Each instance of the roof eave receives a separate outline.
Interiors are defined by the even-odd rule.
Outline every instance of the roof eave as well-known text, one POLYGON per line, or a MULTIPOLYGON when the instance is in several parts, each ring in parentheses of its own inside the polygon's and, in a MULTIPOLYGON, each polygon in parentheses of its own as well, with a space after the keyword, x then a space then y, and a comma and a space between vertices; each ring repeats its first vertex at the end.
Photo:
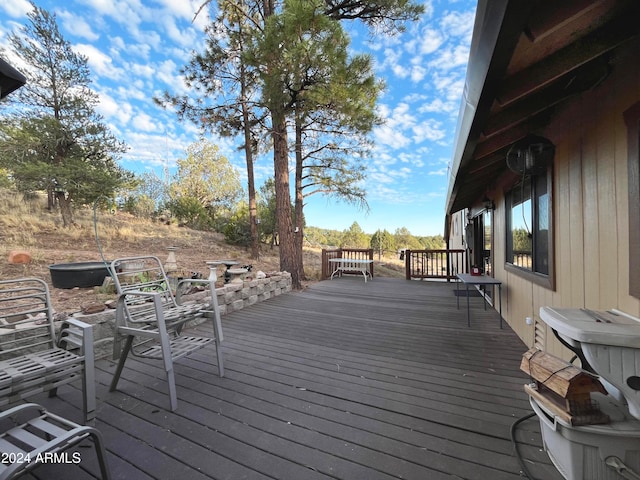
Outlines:
POLYGON ((537 2, 516 2, 508 0, 480 0, 478 4, 463 95, 457 124, 446 205, 446 213, 450 214, 469 206, 457 204, 456 198, 461 176, 471 160, 477 143, 488 117, 497 91, 530 14, 537 2))
POLYGON ((26 77, 7 62, 0 57, 0 98, 3 98, 9 94, 22 86, 26 83, 26 77))

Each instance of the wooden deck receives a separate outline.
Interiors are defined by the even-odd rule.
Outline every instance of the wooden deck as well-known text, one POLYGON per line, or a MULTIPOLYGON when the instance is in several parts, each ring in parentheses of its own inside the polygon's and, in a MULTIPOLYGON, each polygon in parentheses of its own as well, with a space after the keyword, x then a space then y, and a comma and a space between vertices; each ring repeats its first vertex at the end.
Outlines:
MULTIPOLYGON (((510 426, 532 410, 522 387, 528 380, 518 367, 526 347, 507 326, 500 331, 496 310, 482 308, 482 298, 471 298, 471 328, 467 328, 465 297, 456 310, 455 284, 376 278, 366 283, 361 278, 345 277, 317 283, 303 292, 283 295, 223 317, 226 378, 218 378, 213 347, 176 363, 179 411, 169 412, 166 384, 157 363, 128 361, 117 392, 107 392, 115 364, 107 360, 98 361, 98 426, 105 438, 113 477, 124 479, 339 479, 352 480, 399 479, 522 479, 510 436, 510 426)), ((519 448, 534 479, 561 480, 542 449, 538 421, 535 417, 522 423, 517 431, 519 448)), ((93 449, 80 447, 81 465, 48 465, 33 471, 37 478, 86 479, 98 474, 93 449)), ((35 399, 55 412, 80 421, 80 391, 67 387, 60 389, 58 398, 35 399)))

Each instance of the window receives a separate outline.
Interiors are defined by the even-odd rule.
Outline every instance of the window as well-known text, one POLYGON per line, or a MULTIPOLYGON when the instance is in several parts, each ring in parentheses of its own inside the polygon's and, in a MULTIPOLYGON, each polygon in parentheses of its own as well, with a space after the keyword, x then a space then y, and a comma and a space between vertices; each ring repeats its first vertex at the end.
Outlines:
POLYGON ((624 118, 627 128, 628 165, 629 225, 629 294, 640 299, 640 102, 638 102, 624 112, 624 118))
POLYGON ((507 236, 506 241, 506 265, 509 270, 530 278, 537 283, 553 288, 552 221, 551 186, 551 167, 547 167, 546 172, 539 172, 534 175, 525 176, 505 195, 507 236))

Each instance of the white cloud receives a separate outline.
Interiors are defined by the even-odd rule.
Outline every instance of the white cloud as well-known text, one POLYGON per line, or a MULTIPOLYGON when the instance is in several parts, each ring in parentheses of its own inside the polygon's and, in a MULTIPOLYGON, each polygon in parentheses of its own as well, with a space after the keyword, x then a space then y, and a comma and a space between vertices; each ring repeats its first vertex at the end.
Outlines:
POLYGON ((418 169, 422 168, 425 164, 422 158, 422 155, 417 154, 417 152, 412 151, 410 152, 400 152, 397 157, 399 161, 403 163, 410 164, 414 169, 418 169))
POLYGON ((406 77, 408 73, 407 68, 400 64, 400 60, 402 55, 402 52, 396 49, 386 48, 384 51, 384 59, 380 67, 384 69, 384 68, 388 68, 392 71, 398 76, 402 78, 406 77))
POLYGON ((155 74, 157 79, 163 81, 167 85, 173 88, 183 84, 182 79, 179 74, 179 67, 171 60, 166 60, 157 66, 155 74))
POLYGON ((141 17, 145 16, 145 8, 141 5, 140 0, 82 0, 83 4, 89 6, 95 10, 101 15, 109 17, 128 28, 130 32, 135 32, 138 26, 142 21, 141 17))
POLYGON ((424 0, 422 3, 424 7, 424 16, 429 18, 433 17, 434 13, 435 13, 435 9, 433 5, 433 0, 424 0))
POLYGON ((160 130, 157 125, 147 113, 141 112, 136 114, 133 118, 132 123, 133 127, 144 132, 152 132, 160 130))
MULTIPOLYGON (((196 3, 183 0, 182 1, 168 0, 157 0, 157 3, 164 7, 165 12, 183 19, 191 22, 195 14, 196 10, 196 3)), ((206 13, 206 7, 201 14, 206 13)), ((198 9, 200 4, 198 1, 197 5, 198 9)))
POLYGON ((451 12, 446 14, 441 21, 441 28, 450 35, 455 36, 468 38, 470 40, 473 31, 475 15, 475 11, 462 12, 451 12))
POLYGON ((386 184, 392 184, 396 182, 393 176, 388 172, 373 172, 368 175, 368 179, 372 180, 371 184, 378 185, 378 186, 386 184))
POLYGON ((403 65, 399 64, 395 64, 391 66, 392 71, 394 75, 400 78, 405 78, 409 76, 411 72, 410 69, 407 68, 403 65))
POLYGON ((411 68, 410 76, 411 80, 415 83, 420 82, 425 76, 427 72, 426 69, 421 66, 417 65, 411 68))
POLYGON ((90 42, 95 41, 100 37, 97 33, 95 33, 85 19, 79 16, 65 10, 57 13, 57 17, 60 21, 61 24, 64 29, 73 35, 84 38, 90 42))
POLYGON ((131 74, 134 78, 137 77, 139 81, 146 80, 152 80, 155 76, 155 70, 154 65, 147 63, 128 63, 125 68, 130 76, 131 74))
POLYGON ((133 84, 129 84, 129 85, 117 87, 117 93, 120 98, 127 99, 143 101, 147 101, 150 95, 133 84))
POLYGON ((111 121, 115 120, 120 126, 126 125, 132 117, 133 109, 130 103, 115 99, 103 91, 99 93, 99 103, 96 110, 106 119, 111 121))
POLYGON ((193 47, 197 38, 195 30, 190 28, 181 28, 176 25, 175 17, 166 16, 163 21, 165 31, 169 38, 183 47, 193 47))
POLYGON ((394 148, 403 148, 407 146, 411 143, 410 139, 401 132, 388 125, 384 125, 376 128, 374 131, 374 135, 378 144, 387 145, 394 148))
POLYGON ((26 0, 3 0, 0 4, 0 9, 4 10, 8 15, 14 18, 18 18, 25 17, 28 12, 32 10, 31 4, 26 0))
POLYGON ((416 144, 426 140, 433 141, 441 140, 446 134, 446 130, 444 130, 441 123, 433 119, 427 119, 412 127, 414 135, 413 139, 416 144))
POLYGON ((412 92, 404 97, 402 101, 410 103, 416 102, 428 100, 428 96, 424 93, 412 92))
POLYGON ((429 65, 441 70, 450 70, 457 67, 464 66, 467 64, 469 55, 469 46, 460 44, 455 46, 442 49, 439 50, 435 59, 429 63, 429 65))
POLYGON ((465 82, 464 78, 459 78, 459 79, 450 83, 448 90, 448 98, 454 98, 457 102, 462 96, 465 82))
POLYGON ((101 51, 93 45, 85 44, 77 44, 72 47, 75 51, 85 56, 92 72, 99 76, 108 78, 115 80, 123 78, 124 71, 113 64, 111 57, 101 51))
POLYGON ((395 108, 391 109, 385 105, 381 105, 378 109, 378 113, 384 120, 384 125, 374 128, 374 135, 377 144, 385 145, 395 148, 404 148, 410 144, 411 140, 403 131, 410 129, 415 123, 415 118, 410 112, 410 105, 401 101, 395 108))
POLYGON ((418 113, 449 113, 457 111, 459 104, 459 98, 461 97, 456 97, 456 100, 452 101, 445 101, 441 98, 436 98, 429 102, 422 104, 418 109, 418 113))
POLYGON ((444 38, 441 33, 436 30, 429 28, 425 28, 422 33, 422 37, 419 39, 419 45, 418 50, 420 54, 427 55, 432 53, 436 51, 444 42, 444 38))
POLYGON ((145 61, 147 61, 151 58, 152 50, 152 46, 148 43, 132 43, 127 45, 123 45, 121 49, 116 51, 119 56, 122 49, 127 49, 127 55, 131 56, 135 56, 140 58, 145 61))
POLYGON ((150 48, 159 53, 162 49, 162 35, 158 32, 154 30, 142 30, 136 29, 132 33, 132 37, 139 43, 132 43, 126 46, 129 48, 135 49, 138 44, 144 45, 148 46, 145 48, 150 48))

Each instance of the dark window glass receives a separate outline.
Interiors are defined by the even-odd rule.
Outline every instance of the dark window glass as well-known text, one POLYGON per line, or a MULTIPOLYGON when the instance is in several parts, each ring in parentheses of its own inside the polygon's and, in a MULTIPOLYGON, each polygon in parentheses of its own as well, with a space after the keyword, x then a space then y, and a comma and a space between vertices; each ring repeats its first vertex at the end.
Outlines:
POLYGON ((551 208, 548 181, 549 174, 539 174, 525 177, 506 194, 507 216, 507 249, 506 262, 514 266, 524 270, 544 275, 550 275, 549 255, 550 244, 551 208))

